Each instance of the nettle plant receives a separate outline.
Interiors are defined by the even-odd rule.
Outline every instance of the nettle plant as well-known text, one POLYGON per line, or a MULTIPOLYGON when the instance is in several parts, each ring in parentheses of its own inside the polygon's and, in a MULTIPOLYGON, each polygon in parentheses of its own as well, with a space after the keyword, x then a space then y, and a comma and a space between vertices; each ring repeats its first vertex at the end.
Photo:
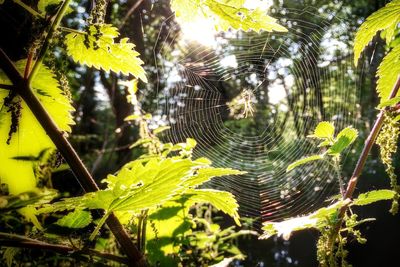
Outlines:
MULTIPOLYGON (((42 1, 32 6, 19 0, 14 0, 13 4, 29 13, 38 26, 38 34, 28 50, 25 58, 13 63, 4 51, 0 48, 0 160, 1 194, 0 198, 1 226, 11 231, 0 233, 3 256, 8 265, 12 264, 15 256, 20 252, 17 248, 41 248, 66 254, 87 262, 95 257, 107 262, 114 261, 134 266, 143 266, 147 264, 146 255, 151 264, 163 263, 208 264, 217 262, 228 256, 235 257, 243 256, 231 240, 242 234, 255 234, 250 231, 237 231, 233 228, 222 229, 210 219, 210 210, 217 209, 227 214, 239 225, 238 205, 232 193, 198 187, 213 178, 225 175, 240 175, 241 171, 225 168, 214 168, 207 158, 193 159, 192 152, 196 145, 196 140, 187 139, 185 143, 174 144, 161 142, 157 134, 168 128, 150 129, 146 126, 151 117, 136 107, 136 113, 126 118, 139 126, 141 139, 131 146, 142 145, 147 148, 147 153, 138 159, 126 164, 114 174, 108 175, 103 181, 107 186, 101 191, 67 139, 71 132, 74 111, 67 79, 62 70, 56 66, 55 60, 67 60, 66 55, 76 63, 100 70, 126 75, 127 84, 131 93, 129 100, 133 105, 138 106, 135 95, 137 82, 131 80, 132 76, 146 83, 147 77, 135 45, 125 38, 119 38, 119 29, 105 22, 107 0, 95 1, 83 28, 75 29, 61 26, 64 16, 80 4, 68 0, 42 1), (63 166, 64 159, 87 194, 76 197, 65 197, 52 188, 50 179, 54 170, 63 166), (81 237, 61 236, 47 231, 54 226, 83 233, 81 237), (13 224, 21 219, 21 215, 34 226, 22 228, 22 235, 14 234, 13 224), (115 239, 99 235, 104 224, 108 226, 115 239), (118 256, 116 242, 127 257, 118 256), (201 213, 205 206, 209 212, 201 213), (190 212, 192 206, 198 212, 190 212)), ((287 31, 261 9, 248 9, 243 6, 245 1, 215 0, 172 0, 171 5, 179 21, 212 16, 217 30, 238 29, 260 31, 287 31)), ((55 265, 69 258, 54 259, 55 265)))
POLYGON ((392 200, 392 206, 390 212, 395 215, 398 211, 398 204, 400 188, 394 168, 392 160, 397 150, 400 128, 399 102, 400 98, 398 93, 400 86, 400 37, 398 36, 400 19, 400 1, 396 0, 389 3, 384 7, 369 16, 361 26, 356 35, 354 47, 354 62, 357 66, 362 52, 369 44, 378 32, 386 42, 387 52, 380 65, 377 72, 377 92, 380 96, 379 113, 371 132, 365 142, 364 147, 345 190, 342 186, 342 176, 340 172, 340 160, 344 150, 350 146, 358 136, 358 132, 353 127, 348 127, 342 130, 335 136, 334 124, 330 122, 322 122, 317 125, 313 134, 308 137, 319 139, 318 147, 323 149, 322 153, 303 158, 289 165, 286 171, 291 171, 296 168, 314 161, 322 161, 332 166, 335 170, 341 186, 341 195, 335 198, 335 202, 327 207, 322 208, 308 215, 274 223, 266 222, 263 227, 264 233, 260 238, 265 239, 275 235, 279 235, 288 240, 292 232, 307 229, 317 229, 320 235, 317 245, 317 258, 321 266, 325 267, 344 266, 350 266, 346 260, 347 253, 346 244, 350 236, 362 244, 367 241, 356 228, 361 224, 375 219, 372 218, 358 220, 357 215, 352 211, 352 207, 368 205, 378 201, 387 200, 392 200), (391 189, 374 190, 362 193, 353 199, 355 188, 369 153, 375 142, 380 147, 380 156, 390 180, 391 189))

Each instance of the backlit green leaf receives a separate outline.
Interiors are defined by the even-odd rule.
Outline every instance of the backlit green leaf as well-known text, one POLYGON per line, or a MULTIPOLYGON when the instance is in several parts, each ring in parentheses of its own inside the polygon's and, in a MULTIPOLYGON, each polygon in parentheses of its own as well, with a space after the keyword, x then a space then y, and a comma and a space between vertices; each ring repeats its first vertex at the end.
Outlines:
MULTIPOLYGON (((51 151, 56 148, 42 127, 36 119, 24 101, 21 102, 21 112, 18 125, 17 132, 11 135, 10 144, 5 143, 8 138, 11 125, 11 115, 3 104, 10 91, 0 89, 0 129, 0 161, 3 165, 0 169, 0 176, 3 182, 9 185, 10 193, 15 194, 31 190, 36 187, 36 179, 34 173, 34 167, 37 162, 26 160, 18 160, 22 157, 36 158, 40 160, 38 156, 45 150, 51 151), (15 170, 18 170, 17 177, 15 170)), ((71 132, 70 125, 74 124, 71 113, 74 111, 69 99, 64 92, 60 89, 60 85, 53 72, 43 64, 32 82, 33 92, 60 129, 65 132, 71 132)), ((16 63, 17 68, 21 74, 25 71, 26 60, 21 60, 16 63)), ((0 70, 0 84, 12 84, 3 72, 0 70)), ((16 95, 15 100, 20 98, 16 95)))
POLYGON ((233 1, 231 0, 173 0, 171 3, 171 7, 175 12, 177 20, 181 23, 187 23, 191 21, 213 19, 214 26, 218 30, 226 31, 231 28, 236 30, 240 29, 246 31, 252 30, 259 32, 262 30, 270 32, 274 31, 283 32, 287 32, 286 28, 278 24, 275 19, 267 15, 267 11, 261 8, 251 9, 244 7, 244 1, 238 0, 233 1))
POLYGON ((118 29, 109 24, 102 24, 100 25, 90 25, 88 35, 73 33, 68 34, 65 38, 65 43, 67 47, 67 52, 76 62, 107 71, 121 72, 126 75, 131 74, 145 82, 147 82, 144 70, 142 66, 143 62, 139 57, 139 53, 134 50, 135 45, 133 43, 129 43, 127 38, 121 39, 119 43, 114 41, 119 35, 118 29), (96 39, 96 35, 100 35, 96 39))
POLYGON ((382 30, 386 30, 386 40, 388 44, 392 38, 395 30, 400 20, 400 0, 394 0, 368 17, 364 23, 362 24, 357 33, 355 38, 354 51, 354 62, 356 66, 360 57, 361 53, 377 33, 377 32, 382 30))
POLYGON ((378 108, 382 109, 386 107, 389 107, 395 105, 400 102, 400 96, 398 96, 393 98, 392 98, 388 100, 381 102, 382 103, 378 105, 378 108))
POLYGON ((385 200, 391 200, 395 196, 396 192, 391 190, 376 190, 368 192, 359 195, 353 202, 352 204, 357 206, 361 206, 370 204, 378 201, 385 200))
POLYGON ((299 166, 303 165, 310 162, 323 159, 325 157, 322 155, 311 155, 313 156, 306 157, 296 161, 288 166, 286 170, 288 172, 299 166))
POLYGON ((392 49, 383 59, 378 69, 377 74, 378 79, 377 84, 377 91, 381 99, 381 103, 384 101, 388 100, 390 94, 399 76, 400 72, 400 45, 392 49))
POLYGON ((290 219, 280 222, 267 222, 263 224, 263 228, 264 233, 260 237, 260 239, 268 239, 276 234, 283 237, 283 238, 288 240, 292 233, 292 232, 307 229, 314 228, 319 229, 329 224, 329 220, 331 220, 333 216, 336 216, 338 209, 344 205, 344 202, 340 201, 326 207, 322 208, 308 215, 303 216, 290 219))
POLYGON ((89 211, 80 210, 76 210, 74 211, 69 213, 65 216, 60 219, 55 223, 58 225, 64 227, 76 229, 83 228, 89 225, 92 221, 92 217, 89 211))
POLYGON ((348 128, 343 129, 337 136, 334 143, 330 148, 328 151, 328 154, 334 156, 338 156, 345 149, 355 141, 358 136, 358 131, 355 129, 351 127, 346 127, 348 128))
POLYGON ((329 138, 333 138, 334 132, 335 130, 334 125, 332 122, 322 121, 324 122, 320 122, 315 129, 314 134, 309 136, 310 137, 314 137, 322 139, 329 138))

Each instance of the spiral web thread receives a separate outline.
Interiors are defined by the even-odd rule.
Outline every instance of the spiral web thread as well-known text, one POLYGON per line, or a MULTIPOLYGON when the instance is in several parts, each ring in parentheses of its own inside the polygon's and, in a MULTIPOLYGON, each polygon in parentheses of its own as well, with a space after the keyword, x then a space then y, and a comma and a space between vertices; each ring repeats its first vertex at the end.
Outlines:
POLYGON ((311 212, 322 206, 327 198, 339 193, 338 178, 332 167, 323 162, 314 162, 286 174, 286 167, 295 160, 317 152, 316 142, 306 137, 321 120, 334 121, 337 130, 357 123, 358 80, 351 63, 351 49, 341 41, 347 30, 345 22, 331 15, 321 16, 313 9, 300 10, 285 10, 284 14, 272 13, 280 22, 289 29, 289 33, 253 33, 233 32, 216 35, 217 44, 211 48, 187 41, 180 40, 181 36, 173 28, 169 31, 171 43, 164 41, 158 44, 163 52, 155 54, 159 74, 158 99, 158 113, 163 116, 171 127, 164 137, 169 142, 182 142, 188 137, 197 139, 198 143, 194 153, 196 157, 209 157, 215 166, 232 168, 248 171, 246 175, 216 178, 206 186, 229 191, 235 195, 240 205, 241 216, 258 218, 262 221, 275 221, 311 212), (254 95, 247 99, 254 109, 254 114, 246 118, 240 105, 236 117, 232 116, 232 101, 239 96, 238 103, 244 103, 239 97, 243 90, 249 90, 254 95))

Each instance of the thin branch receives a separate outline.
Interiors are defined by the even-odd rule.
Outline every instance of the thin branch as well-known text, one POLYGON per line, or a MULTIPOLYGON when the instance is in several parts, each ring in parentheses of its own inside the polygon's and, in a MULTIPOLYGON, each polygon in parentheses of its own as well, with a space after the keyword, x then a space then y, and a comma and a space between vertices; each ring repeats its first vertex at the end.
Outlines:
MULTIPOLYGON (((71 145, 62 131, 60 131, 58 127, 37 98, 32 91, 27 80, 22 77, 12 62, 1 48, 0 50, 0 68, 2 68, 15 87, 15 92, 18 93, 27 104, 30 109, 67 162, 81 186, 86 192, 92 192, 100 190, 91 175, 71 145)), ((144 266, 147 265, 143 256, 131 240, 129 235, 123 227, 115 215, 111 213, 106 222, 113 234, 130 260, 129 264, 132 266, 144 266)))
MULTIPOLYGON (((344 195, 344 199, 348 198, 352 198, 354 191, 358 181, 358 179, 361 174, 369 153, 380 131, 383 124, 384 115, 388 108, 384 108, 386 109, 381 110, 369 135, 365 142, 365 144, 356 166, 347 187, 346 191, 344 195)), ((388 99, 391 99, 395 97, 399 91, 400 85, 400 76, 398 76, 397 80, 390 94, 388 99)))
POLYGON ((34 16, 39 17, 43 19, 45 19, 45 16, 35 10, 21 1, 22 0, 13 0, 13 2, 17 4, 23 8, 28 12, 34 16))
POLYGON ((5 233, 0 233, 0 246, 9 247, 29 248, 34 249, 48 250, 56 252, 61 254, 72 255, 87 255, 94 256, 105 259, 125 264, 128 264, 128 259, 124 257, 119 256, 108 253, 104 253, 96 250, 90 249, 79 249, 72 247, 64 245, 57 244, 53 244, 38 240, 18 235, 5 233))
MULTIPOLYGON (((385 112, 389 110, 389 107, 384 108, 386 109, 381 110, 368 137, 365 142, 364 147, 361 153, 345 192, 343 198, 346 204, 342 206, 339 212, 337 223, 335 224, 335 228, 330 239, 331 247, 333 247, 336 238, 340 230, 346 212, 349 206, 350 200, 352 197, 356 187, 359 178, 361 174, 366 162, 371 149, 383 125, 385 112)), ((389 96, 388 100, 395 97, 399 91, 400 87, 400 74, 389 96)))
POLYGON ((29 86, 32 82, 40 67, 46 53, 51 43, 54 33, 57 29, 66 11, 69 6, 71 0, 65 0, 55 16, 53 23, 52 23, 48 32, 46 36, 38 57, 29 76, 28 83, 29 86))
POLYGON ((11 90, 15 89, 15 86, 6 84, 0 84, 0 89, 11 90))
POLYGON ((134 11, 138 8, 143 1, 144 0, 137 0, 139 1, 135 2, 126 14, 122 20, 118 28, 120 31, 122 28, 125 24, 134 11))
POLYGON ((87 35, 87 33, 83 31, 78 30, 69 28, 67 27, 59 26, 58 29, 62 30, 60 31, 64 31, 66 32, 79 34, 83 35, 87 35))

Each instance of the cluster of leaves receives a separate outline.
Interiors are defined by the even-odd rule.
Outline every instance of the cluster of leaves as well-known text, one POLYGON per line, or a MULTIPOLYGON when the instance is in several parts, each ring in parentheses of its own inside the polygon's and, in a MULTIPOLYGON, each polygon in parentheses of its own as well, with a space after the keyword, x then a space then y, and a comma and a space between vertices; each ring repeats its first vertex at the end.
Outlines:
MULTIPOLYGON (((185 156, 172 156, 160 157, 148 155, 144 157, 126 164, 116 175, 110 175, 102 181, 108 184, 105 190, 89 193, 79 197, 66 198, 55 203, 45 205, 37 209, 38 214, 70 210, 75 210, 67 215, 67 219, 57 222, 63 226, 75 228, 87 226, 91 222, 85 210, 103 209, 107 213, 101 220, 91 238, 95 236, 109 214, 116 211, 121 216, 132 215, 138 215, 141 211, 146 210, 151 213, 166 202, 176 198, 186 198, 195 203, 207 202, 231 216, 240 226, 239 217, 237 210, 238 206, 234 198, 230 193, 208 189, 198 189, 197 187, 215 177, 226 175, 237 175, 243 173, 237 170, 222 168, 214 168, 210 166, 211 162, 204 158, 193 160, 185 156), (82 221, 87 223, 76 225, 76 221, 82 221), (87 219, 82 220, 82 216, 87 219), (69 222, 74 223, 69 226, 69 222)), ((193 149, 194 140, 189 139, 186 143, 177 145, 178 149, 187 151, 193 149)))
MULTIPOLYGON (((394 0, 367 18, 358 31, 356 36, 354 48, 354 62, 357 63, 363 50, 370 42, 378 32, 381 32, 381 36, 385 39, 388 51, 381 63, 376 74, 378 79, 377 84, 377 91, 381 99, 378 108, 386 110, 384 124, 376 142, 380 147, 381 160, 385 165, 390 181, 391 186, 394 191, 398 192, 400 191, 392 160, 393 157, 397 150, 397 144, 399 137, 399 125, 400 115, 393 112, 389 112, 389 109, 397 107, 400 100, 399 94, 394 95, 390 95, 394 87, 396 82, 400 76, 400 39, 399 35, 400 12, 400 0, 394 0)), ((398 193, 396 193, 391 210, 395 214, 398 210, 398 193)))
POLYGON ((377 84, 377 91, 381 99, 381 108, 392 105, 392 103, 387 103, 391 91, 394 86, 400 72, 400 48, 399 41, 393 40, 398 32, 398 25, 400 22, 400 0, 394 0, 368 17, 359 29, 356 35, 354 45, 354 63, 357 65, 362 52, 369 44, 378 32, 382 31, 382 34, 385 38, 387 45, 392 47, 382 61, 378 69, 377 75, 378 79, 377 84), (382 103, 386 103, 383 106, 382 103))
MULTIPOLYGON (((317 255, 319 263, 324 267, 343 266, 349 266, 346 261, 347 251, 345 247, 349 235, 353 236, 359 243, 364 243, 367 241, 361 235, 360 231, 355 229, 358 225, 374 219, 357 220, 357 215, 353 214, 349 215, 346 210, 354 206, 365 206, 383 200, 394 200, 399 195, 395 190, 376 190, 361 194, 355 199, 343 199, 338 195, 339 200, 327 207, 324 207, 308 215, 290 219, 280 222, 266 222, 263 227, 264 233, 260 238, 265 239, 275 235, 281 236, 285 239, 289 239, 292 232, 307 229, 316 229, 321 233, 317 245, 317 255)), ((299 160, 289 165, 287 171, 316 160, 322 160, 329 156, 336 168, 338 168, 341 153, 353 143, 358 135, 358 131, 351 127, 345 128, 335 136, 335 129, 333 123, 327 122, 321 122, 316 127, 313 134, 309 136, 320 140, 318 147, 326 147, 326 151, 321 154, 310 156, 299 160)), ((340 180, 340 170, 338 174, 340 180)))
POLYGON ((238 30, 240 29, 246 31, 252 30, 258 32, 262 30, 270 32, 274 31, 281 32, 287 32, 286 28, 278 24, 275 19, 267 15, 267 11, 261 8, 251 9, 245 7, 245 0, 171 0, 171 7, 175 12, 177 20, 181 23, 185 23, 198 20, 203 21, 212 18, 216 30, 228 31, 230 28, 238 30))
POLYGON ((366 243, 366 239, 362 237, 360 231, 356 229, 360 224, 374 220, 371 218, 361 220, 357 220, 357 215, 353 214, 349 215, 346 213, 343 219, 345 225, 338 228, 340 209, 372 204, 378 201, 391 200, 395 197, 396 191, 382 189, 384 190, 376 190, 361 194, 355 199, 351 201, 349 199, 345 200, 341 200, 334 203, 327 207, 322 208, 308 215, 291 219, 284 221, 275 223, 271 222, 264 223, 263 229, 265 233, 259 238, 266 239, 277 234, 288 240, 293 232, 308 229, 315 229, 319 231, 320 235, 317 246, 317 252, 318 260, 322 266, 326 267, 331 266, 349 266, 346 261, 347 252, 345 246, 348 240, 349 235, 362 244, 366 243))
POLYGON ((314 134, 307 136, 309 137, 318 139, 321 141, 318 147, 323 147, 327 149, 323 153, 306 157, 296 161, 287 167, 287 171, 291 171, 295 168, 307 163, 318 160, 323 160, 329 157, 334 161, 338 162, 340 158, 341 153, 355 141, 358 135, 358 131, 351 126, 346 128, 342 130, 335 136, 335 130, 333 122, 326 122, 326 121, 318 124, 314 130, 314 134))

